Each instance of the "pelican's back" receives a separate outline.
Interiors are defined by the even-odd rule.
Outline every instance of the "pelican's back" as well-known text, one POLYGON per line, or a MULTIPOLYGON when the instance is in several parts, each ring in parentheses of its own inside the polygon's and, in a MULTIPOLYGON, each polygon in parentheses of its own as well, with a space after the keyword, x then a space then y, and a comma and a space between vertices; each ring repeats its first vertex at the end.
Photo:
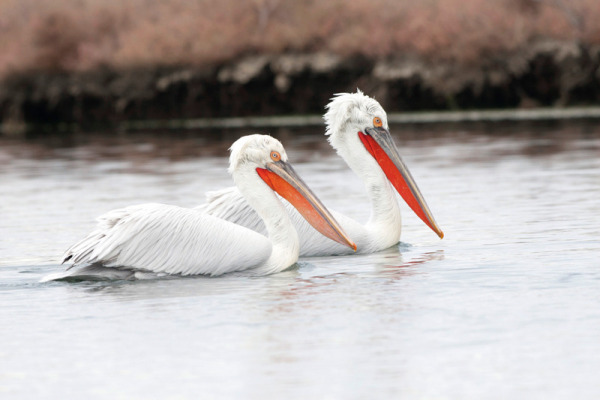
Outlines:
MULTIPOLYGON (((222 219, 266 235, 266 230, 263 222, 255 211, 248 203, 236 187, 230 187, 221 190, 207 193, 207 202, 194 208, 196 211, 222 219)), ((295 229, 299 236, 301 256, 319 256, 352 254, 353 250, 336 242, 328 240, 310 225, 291 204, 283 200, 284 205, 295 229)), ((335 218, 349 234, 358 246, 357 252, 373 252, 368 238, 368 233, 363 226, 351 218, 331 210, 335 218)))
MULTIPOLYGON (((194 210, 231 222, 267 236, 266 227, 257 212, 250 206, 237 187, 234 186, 216 191, 206 193, 206 203, 194 208, 194 210)), ((286 210, 295 210, 291 205, 286 210)), ((288 207, 288 203, 284 201, 284 204, 288 207)))
POLYGON ((125 267, 150 272, 186 275, 206 274, 217 275, 253 267, 267 260, 271 253, 272 245, 266 237, 250 230, 218 218, 190 209, 160 204, 145 204, 114 210, 99 217, 97 228, 85 238, 68 249, 62 261, 72 261, 74 265, 85 264, 100 264, 106 267, 125 267))

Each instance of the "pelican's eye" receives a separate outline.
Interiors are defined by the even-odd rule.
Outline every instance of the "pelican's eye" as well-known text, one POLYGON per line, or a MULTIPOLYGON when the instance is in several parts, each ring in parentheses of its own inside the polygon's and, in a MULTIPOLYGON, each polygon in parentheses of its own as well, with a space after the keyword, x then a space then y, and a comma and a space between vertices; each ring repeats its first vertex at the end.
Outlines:
POLYGON ((280 161, 281 157, 280 153, 276 151, 272 151, 270 155, 271 159, 276 162, 280 161))
POLYGON ((376 127, 382 127, 383 125, 381 118, 377 117, 373 118, 373 125, 376 127))

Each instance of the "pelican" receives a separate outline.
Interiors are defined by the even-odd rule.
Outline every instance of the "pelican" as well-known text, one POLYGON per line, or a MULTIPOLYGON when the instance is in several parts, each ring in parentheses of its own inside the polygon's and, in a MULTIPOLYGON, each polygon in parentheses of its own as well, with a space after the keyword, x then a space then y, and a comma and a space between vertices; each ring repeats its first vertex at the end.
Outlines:
MULTIPOLYGON (((400 208, 393 189, 398 192, 418 217, 442 239, 444 234, 437 224, 423 196, 411 174, 401 158, 394 144, 389 131, 386 113, 378 102, 358 91, 354 93, 343 93, 336 95, 326 107, 324 118, 326 123, 326 133, 330 144, 364 183, 371 205, 371 217, 365 225, 332 210, 332 214, 356 244, 358 249, 357 253, 373 253, 390 247, 400 242, 401 226, 400 208)), ((197 207, 196 210, 221 218, 260 232, 266 231, 264 225, 236 188, 228 188, 207 194, 207 203, 197 207)), ((288 206, 289 212, 300 238, 300 256, 322 256, 351 254, 351 252, 337 243, 323 240, 299 215, 288 206)))
POLYGON ((306 220, 325 236, 355 250, 356 246, 344 232, 334 218, 291 167, 284 149, 280 142, 269 136, 255 134, 238 139, 231 147, 229 171, 241 195, 263 220, 269 238, 254 231, 216 217, 189 209, 164 204, 143 204, 111 211, 99 217, 96 229, 66 251, 62 260, 74 263, 67 271, 44 278, 43 281, 68 278, 109 278, 128 279, 159 275, 217 275, 250 269, 259 274, 277 273, 293 265, 299 258, 299 239, 285 208, 275 192, 291 203, 306 220), (84 264, 81 268, 69 271, 71 267, 84 264))

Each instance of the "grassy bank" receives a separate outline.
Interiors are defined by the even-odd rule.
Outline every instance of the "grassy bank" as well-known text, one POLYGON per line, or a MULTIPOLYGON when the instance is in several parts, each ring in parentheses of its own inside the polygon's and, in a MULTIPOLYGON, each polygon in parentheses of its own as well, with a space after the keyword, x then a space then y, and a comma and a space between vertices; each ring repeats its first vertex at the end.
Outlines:
POLYGON ((294 0, 257 0, 240 2, 235 0, 178 0, 160 1, 138 0, 61 0, 41 2, 37 0, 0 0, 0 78, 29 71, 87 71, 99 68, 124 69, 143 66, 208 65, 231 61, 241 56, 291 52, 325 52, 345 57, 359 55, 382 58, 411 54, 431 62, 440 61, 472 66, 520 49, 541 38, 570 41, 600 46, 600 2, 595 0, 433 0, 416 2, 411 0, 298 1, 294 0))

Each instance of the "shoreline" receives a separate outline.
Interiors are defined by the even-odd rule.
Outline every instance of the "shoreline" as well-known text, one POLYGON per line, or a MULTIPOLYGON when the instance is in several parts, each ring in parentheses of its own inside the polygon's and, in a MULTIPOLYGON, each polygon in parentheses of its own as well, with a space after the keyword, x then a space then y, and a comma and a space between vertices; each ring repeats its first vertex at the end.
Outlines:
POLYGON ((359 89, 378 100, 390 115, 398 113, 393 122, 405 121, 414 123, 464 121, 472 119, 555 119, 552 115, 563 109, 578 113, 592 113, 592 118, 597 118, 597 111, 589 111, 600 105, 600 46, 586 46, 579 43, 545 40, 503 58, 482 60, 479 65, 470 67, 449 63, 433 63, 405 55, 392 59, 371 59, 360 56, 342 57, 326 53, 262 55, 244 57, 236 61, 208 67, 151 67, 117 71, 108 69, 77 73, 44 72, 15 75, 0 82, 0 132, 5 135, 19 135, 42 125, 47 132, 70 130, 85 131, 98 128, 128 130, 151 126, 193 128, 252 126, 262 120, 285 114, 284 124, 299 124, 307 116, 321 115, 333 94, 359 89), (449 111, 458 111, 451 118, 449 111))
MULTIPOLYGON (((569 107, 563 108, 514 109, 492 110, 424 112, 392 113, 387 114, 389 124, 399 125, 410 124, 430 124, 453 123, 486 122, 552 121, 559 120, 593 120, 600 119, 600 107, 569 107)), ((313 115, 295 116, 284 116, 237 117, 209 119, 167 120, 125 121, 116 129, 121 132, 136 131, 165 130, 180 130, 225 129, 261 128, 280 127, 286 128, 320 126, 324 125, 323 117, 319 115, 313 115)))
MULTIPOLYGON (((517 122, 584 121, 600 120, 600 106, 582 107, 517 109, 422 112, 388 113, 388 121, 390 125, 422 125, 483 123, 494 122, 517 122)), ((138 132, 169 131, 187 131, 215 129, 286 128, 311 127, 318 127, 324 124, 322 115, 276 115, 270 116, 192 119, 148 120, 139 120, 123 121, 112 128, 118 133, 138 132)), ((79 125, 64 123, 46 126, 37 124, 26 126, 9 126, 0 123, 0 136, 20 136, 28 132, 35 132, 36 128, 45 132, 64 133, 81 131, 79 125)))

